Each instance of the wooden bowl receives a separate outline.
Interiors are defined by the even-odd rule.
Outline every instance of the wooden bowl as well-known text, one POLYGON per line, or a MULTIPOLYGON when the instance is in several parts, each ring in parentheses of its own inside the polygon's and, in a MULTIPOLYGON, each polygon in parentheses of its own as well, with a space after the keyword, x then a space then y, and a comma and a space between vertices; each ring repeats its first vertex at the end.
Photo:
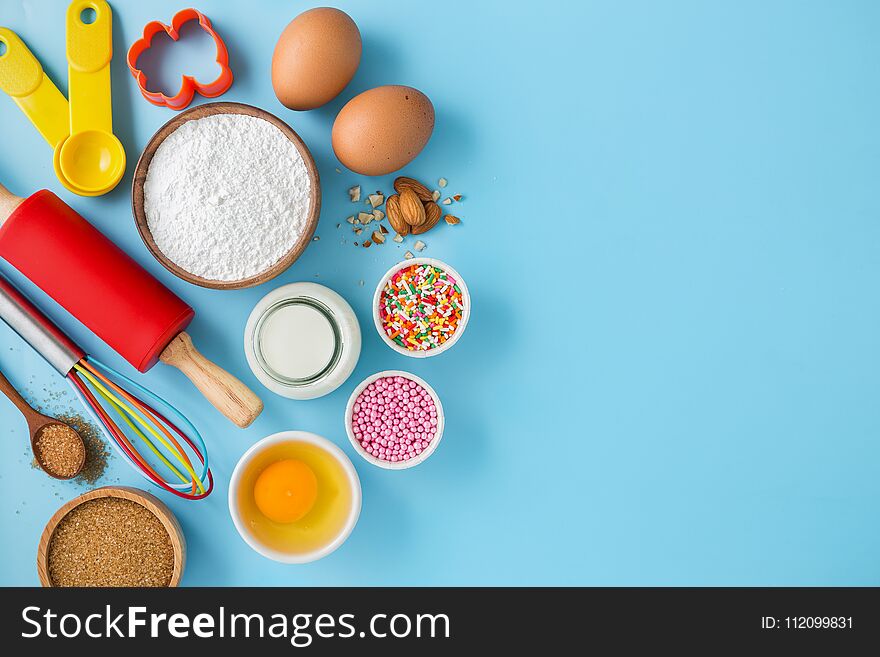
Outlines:
POLYGON ((167 506, 154 496, 144 491, 132 487, 110 486, 91 490, 69 501, 59 508, 50 519, 42 534, 38 545, 37 560, 38 576, 43 587, 53 587, 49 574, 48 559, 48 548, 55 530, 63 518, 74 508, 87 501, 107 497, 113 497, 128 500, 144 506, 158 518, 168 533, 174 553, 174 566, 169 587, 177 587, 182 576, 186 559, 186 546, 182 529, 176 518, 167 506))
POLYGON ((132 186, 132 204, 135 221, 141 237, 151 254, 167 269, 180 278, 196 285, 214 289, 236 289, 253 287, 276 277, 292 265, 310 243, 319 220, 321 197, 319 174, 314 159, 304 142, 295 131, 279 118, 259 108, 246 104, 227 102, 218 102, 201 105, 180 113, 161 127, 148 142, 136 165, 132 186), (183 269, 166 257, 157 246, 150 231, 144 209, 144 184, 151 161, 157 149, 165 139, 185 122, 219 114, 241 114, 264 119, 281 130, 295 146, 303 159, 311 181, 310 210, 303 233, 287 254, 272 267, 251 277, 235 281, 218 281, 197 276, 183 269))

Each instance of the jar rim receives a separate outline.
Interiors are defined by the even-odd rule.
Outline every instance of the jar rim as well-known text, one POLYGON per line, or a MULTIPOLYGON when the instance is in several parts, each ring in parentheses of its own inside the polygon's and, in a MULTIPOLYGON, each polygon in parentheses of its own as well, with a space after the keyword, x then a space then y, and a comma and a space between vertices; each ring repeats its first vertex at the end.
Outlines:
POLYGON ((332 309, 316 298, 305 295, 280 299, 266 308, 261 314, 256 323, 254 331, 254 355, 258 364, 265 374, 280 384, 289 387, 299 387, 312 385, 324 378, 334 370, 340 361, 343 350, 343 338, 341 329, 332 309), (308 376, 299 378, 286 376, 280 373, 271 366, 263 353, 262 344, 262 333, 268 319, 282 309, 291 306, 305 306, 317 311, 326 319, 332 330, 334 343, 333 352, 329 360, 319 371, 308 376))

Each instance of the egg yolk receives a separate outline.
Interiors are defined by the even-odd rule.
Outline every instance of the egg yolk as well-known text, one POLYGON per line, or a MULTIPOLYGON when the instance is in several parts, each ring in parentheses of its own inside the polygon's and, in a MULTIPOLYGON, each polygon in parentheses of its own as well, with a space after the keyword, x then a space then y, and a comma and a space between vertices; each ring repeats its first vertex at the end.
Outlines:
POLYGON ((310 466, 297 459, 285 459, 271 464, 262 471, 255 482, 254 496, 257 507, 267 518, 279 523, 290 523, 301 519, 312 509, 317 497, 317 479, 310 466))

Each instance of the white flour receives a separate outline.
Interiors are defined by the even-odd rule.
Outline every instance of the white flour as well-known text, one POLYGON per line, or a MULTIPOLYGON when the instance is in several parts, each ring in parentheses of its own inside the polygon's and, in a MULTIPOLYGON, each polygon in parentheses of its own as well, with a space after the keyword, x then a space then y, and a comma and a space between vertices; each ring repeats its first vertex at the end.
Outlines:
POLYGON ((260 118, 235 114, 220 114, 186 122, 168 136, 156 151, 149 167, 144 185, 144 205, 148 225, 156 244, 163 254, 184 270, 210 280, 231 281, 247 278, 263 272, 279 261, 293 246, 302 234, 309 211, 310 182, 304 161, 294 145, 277 127, 260 118))

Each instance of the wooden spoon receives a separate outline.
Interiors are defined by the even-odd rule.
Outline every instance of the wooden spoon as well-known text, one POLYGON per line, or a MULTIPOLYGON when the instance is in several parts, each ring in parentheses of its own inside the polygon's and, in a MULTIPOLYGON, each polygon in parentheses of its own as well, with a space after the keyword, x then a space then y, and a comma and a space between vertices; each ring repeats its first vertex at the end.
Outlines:
POLYGON ((56 419, 40 413, 31 407, 28 403, 0 371, 0 389, 20 411, 27 422, 32 450, 37 461, 45 473, 54 478, 64 480, 70 479, 78 475, 84 466, 86 450, 80 434, 70 426, 56 419), (59 425, 67 428, 76 435, 82 444, 82 457, 72 474, 62 475, 54 473, 49 465, 45 462, 43 454, 37 446, 37 442, 41 433, 49 427, 54 425, 59 425))

